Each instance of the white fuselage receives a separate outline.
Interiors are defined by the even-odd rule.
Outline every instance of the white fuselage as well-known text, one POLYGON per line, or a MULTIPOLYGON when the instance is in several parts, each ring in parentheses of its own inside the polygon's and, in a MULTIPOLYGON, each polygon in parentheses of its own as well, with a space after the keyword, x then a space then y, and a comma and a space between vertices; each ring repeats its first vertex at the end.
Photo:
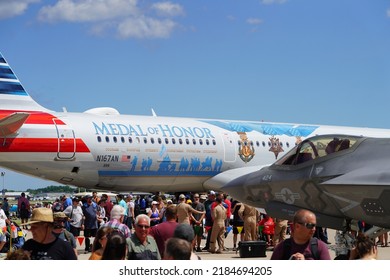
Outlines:
POLYGON ((161 117, 151 116, 136 116, 113 114, 35 112, 20 129, 16 136, 3 138, 3 145, 0 149, 0 165, 13 170, 66 184, 88 188, 118 191, 205 191, 204 182, 222 172, 232 169, 255 166, 260 167, 272 163, 304 138, 315 135, 336 133, 375 136, 379 137, 390 136, 390 130, 343 127, 308 125, 280 124, 272 123, 161 117))

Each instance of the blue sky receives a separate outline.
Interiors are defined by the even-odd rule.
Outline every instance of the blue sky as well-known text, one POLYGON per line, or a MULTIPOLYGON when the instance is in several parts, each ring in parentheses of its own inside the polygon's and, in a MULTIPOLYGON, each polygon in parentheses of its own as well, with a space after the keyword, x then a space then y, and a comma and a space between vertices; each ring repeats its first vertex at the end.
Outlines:
MULTIPOLYGON (((0 51, 7 60, 29 93, 39 104, 59 112, 64 106, 70 112, 81 112, 94 107, 107 106, 116 108, 123 114, 150 115, 152 107, 160 116, 192 117, 356 126, 389 128, 388 119, 390 96, 390 1, 378 0, 317 0, 214 0, 173 1, 123 0, 0 0, 0 51)), ((26 185, 42 187, 52 183, 6 172, 5 187, 19 189, 26 185)))

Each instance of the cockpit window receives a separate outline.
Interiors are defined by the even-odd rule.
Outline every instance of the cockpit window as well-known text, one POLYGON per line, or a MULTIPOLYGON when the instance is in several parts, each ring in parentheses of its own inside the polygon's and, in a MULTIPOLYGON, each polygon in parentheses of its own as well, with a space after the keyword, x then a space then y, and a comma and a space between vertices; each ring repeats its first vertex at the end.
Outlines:
POLYGON ((303 141, 275 163, 275 165, 297 165, 318 158, 324 157, 329 155, 335 153, 350 149, 361 137, 338 135, 324 135, 310 138, 303 141))

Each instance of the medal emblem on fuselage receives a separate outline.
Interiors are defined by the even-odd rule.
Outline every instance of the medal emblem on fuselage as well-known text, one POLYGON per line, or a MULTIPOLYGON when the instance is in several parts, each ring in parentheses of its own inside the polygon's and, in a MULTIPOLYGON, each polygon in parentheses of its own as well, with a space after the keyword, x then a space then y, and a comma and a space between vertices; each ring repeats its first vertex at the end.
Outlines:
POLYGON ((273 137, 269 138, 271 145, 269 151, 273 152, 276 160, 279 154, 279 153, 284 152, 284 151, 280 143, 279 138, 272 136, 273 137))
POLYGON ((253 142, 249 140, 245 132, 238 132, 239 136, 240 136, 239 145, 239 149, 238 153, 241 159, 246 163, 250 161, 254 157, 255 153, 254 147, 253 146, 253 142))

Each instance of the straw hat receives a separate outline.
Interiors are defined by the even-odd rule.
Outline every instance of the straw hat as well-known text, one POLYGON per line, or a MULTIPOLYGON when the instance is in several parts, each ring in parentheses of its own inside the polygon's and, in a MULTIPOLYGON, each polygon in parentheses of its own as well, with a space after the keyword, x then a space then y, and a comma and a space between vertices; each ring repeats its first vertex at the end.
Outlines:
POLYGON ((68 216, 63 212, 57 212, 53 213, 53 219, 55 220, 59 220, 59 219, 61 220, 68 219, 68 216))
POLYGON ((53 223, 53 213, 51 209, 47 208, 41 208, 36 208, 32 210, 32 215, 30 221, 23 224, 20 224, 21 226, 35 223, 44 222, 49 223, 53 223))

